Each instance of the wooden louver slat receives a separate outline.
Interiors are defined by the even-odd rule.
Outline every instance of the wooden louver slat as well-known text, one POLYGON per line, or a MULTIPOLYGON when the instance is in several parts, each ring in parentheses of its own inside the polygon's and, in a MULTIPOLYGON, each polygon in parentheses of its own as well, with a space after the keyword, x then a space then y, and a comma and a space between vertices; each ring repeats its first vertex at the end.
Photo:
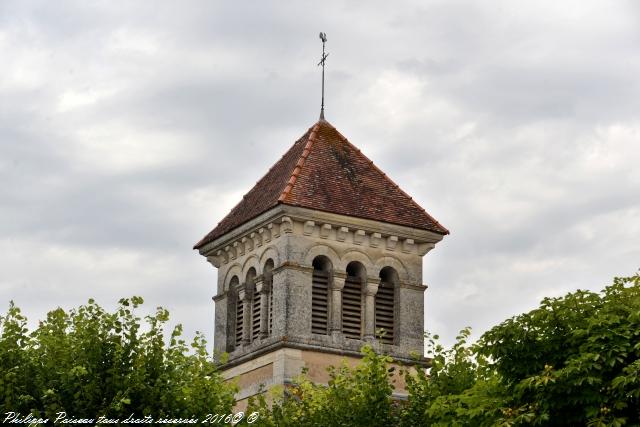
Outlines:
POLYGON ((361 339, 361 324, 362 302, 362 290, 360 278, 355 277, 347 277, 342 294, 342 331, 345 337, 355 339, 361 339))
POLYGON ((268 333, 270 337, 272 335, 273 325, 273 290, 272 288, 268 295, 268 317, 269 315, 268 324, 268 333))
POLYGON ((238 346, 242 343, 243 325, 243 303, 239 298, 236 303, 236 311, 235 334, 235 345, 238 346))
POLYGON ((381 328, 386 333, 379 339, 384 343, 389 344, 393 344, 394 338, 394 313, 395 293, 393 283, 381 282, 379 286, 375 299, 375 322, 376 334, 381 328))
POLYGON ((312 333, 321 334, 328 334, 328 288, 329 276, 328 272, 314 269, 312 277, 312 333))
POLYGON ((253 298, 252 315, 252 341, 258 338, 260 333, 261 313, 261 297, 262 297, 260 293, 255 293, 253 298))

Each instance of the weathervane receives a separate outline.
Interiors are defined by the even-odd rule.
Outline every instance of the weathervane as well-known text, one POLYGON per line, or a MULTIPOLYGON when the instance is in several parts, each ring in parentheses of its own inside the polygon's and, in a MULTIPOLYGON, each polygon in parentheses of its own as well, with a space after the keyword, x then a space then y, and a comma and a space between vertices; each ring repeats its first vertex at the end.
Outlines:
POLYGON ((324 79, 325 63, 328 56, 328 53, 325 54, 325 44, 327 40, 326 33, 320 32, 319 36, 322 42, 323 48, 321 61, 318 64, 318 66, 322 65, 322 97, 320 117, 321 120, 324 120, 324 79))

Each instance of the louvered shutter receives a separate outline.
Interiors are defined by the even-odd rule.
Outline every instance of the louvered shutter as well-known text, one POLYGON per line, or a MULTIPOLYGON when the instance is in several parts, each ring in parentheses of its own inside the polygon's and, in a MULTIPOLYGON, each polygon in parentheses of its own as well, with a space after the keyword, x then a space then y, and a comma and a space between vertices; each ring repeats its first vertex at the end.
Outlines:
POLYGON ((314 270, 312 278, 312 332, 318 334, 328 334, 328 291, 329 273, 321 270, 314 270))
POLYGON ((268 333, 270 337, 272 335, 273 325, 273 289, 272 287, 268 295, 268 317, 269 315, 268 324, 268 333))
POLYGON ((345 281, 345 285, 342 292, 342 331, 345 337, 356 339, 361 339, 361 324, 362 302, 362 294, 361 279, 356 277, 347 277, 345 281))
POLYGON ((236 306, 236 311, 235 334, 235 343, 236 347, 240 345, 242 341, 243 327, 243 302, 239 299, 237 299, 236 306))
POLYGON ((252 307, 252 341, 258 338, 260 333, 261 313, 261 302, 262 294, 255 292, 254 295, 252 307))
POLYGON ((382 342, 388 344, 393 344, 394 332, 394 309, 395 291, 392 283, 385 282, 381 282, 375 297, 375 323, 376 335, 379 329, 384 329, 385 333, 381 339, 382 342))

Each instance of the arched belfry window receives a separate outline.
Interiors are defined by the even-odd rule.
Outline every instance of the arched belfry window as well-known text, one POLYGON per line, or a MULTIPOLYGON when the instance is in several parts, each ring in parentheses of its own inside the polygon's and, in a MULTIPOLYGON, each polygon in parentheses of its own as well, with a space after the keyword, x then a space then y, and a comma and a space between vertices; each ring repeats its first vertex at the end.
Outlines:
POLYGON ((395 296, 396 288, 399 282, 398 275, 395 269, 391 267, 384 267, 380 272, 380 283, 375 298, 375 323, 376 335, 380 329, 385 331, 381 336, 380 341, 387 344, 394 344, 395 310, 395 296))
POLYGON ((345 337, 355 339, 360 339, 362 335, 362 315, 363 295, 362 291, 366 278, 366 271, 363 265, 356 261, 348 263, 346 270, 347 275, 342 294, 342 332, 345 337))
POLYGON ((245 290, 248 294, 247 298, 249 299, 250 308, 249 312, 250 318, 247 324, 249 325, 250 329, 248 334, 252 340, 258 337, 260 325, 260 294, 255 293, 254 282, 257 274, 255 268, 251 267, 247 273, 245 283, 245 290))
POLYGON ((239 286, 239 280, 237 276, 233 276, 229 284, 229 292, 235 296, 233 299, 234 303, 230 307, 233 311, 233 334, 234 338, 232 342, 234 347, 236 347, 241 343, 242 337, 243 315, 243 311, 242 302, 239 298, 238 294, 239 286))
POLYGON ((267 334, 270 335, 272 334, 273 322, 273 274, 274 262, 272 259, 268 259, 265 264, 263 271, 264 280, 267 291, 265 294, 264 292, 262 297, 268 298, 267 299, 268 326, 268 330, 267 334))
POLYGON ((324 256, 318 256, 313 260, 312 289, 312 333, 328 335, 329 303, 329 287, 332 269, 332 265, 329 259, 324 256))

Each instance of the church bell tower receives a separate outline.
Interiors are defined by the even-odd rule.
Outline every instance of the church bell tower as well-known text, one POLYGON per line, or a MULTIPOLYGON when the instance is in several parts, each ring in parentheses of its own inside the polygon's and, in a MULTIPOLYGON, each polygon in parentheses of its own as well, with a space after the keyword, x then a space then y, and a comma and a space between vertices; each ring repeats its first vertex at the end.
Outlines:
POLYGON ((239 404, 265 387, 288 384, 306 367, 312 380, 322 383, 328 381, 327 366, 340 364, 343 358, 356 361, 364 344, 369 343, 378 351, 390 355, 398 362, 415 363, 415 353, 422 357, 424 350, 424 291, 421 259, 449 232, 405 193, 327 121, 321 118, 271 168, 216 227, 194 246, 218 271, 217 293, 215 297, 215 351, 229 354, 222 368, 224 377, 237 379, 239 404))

